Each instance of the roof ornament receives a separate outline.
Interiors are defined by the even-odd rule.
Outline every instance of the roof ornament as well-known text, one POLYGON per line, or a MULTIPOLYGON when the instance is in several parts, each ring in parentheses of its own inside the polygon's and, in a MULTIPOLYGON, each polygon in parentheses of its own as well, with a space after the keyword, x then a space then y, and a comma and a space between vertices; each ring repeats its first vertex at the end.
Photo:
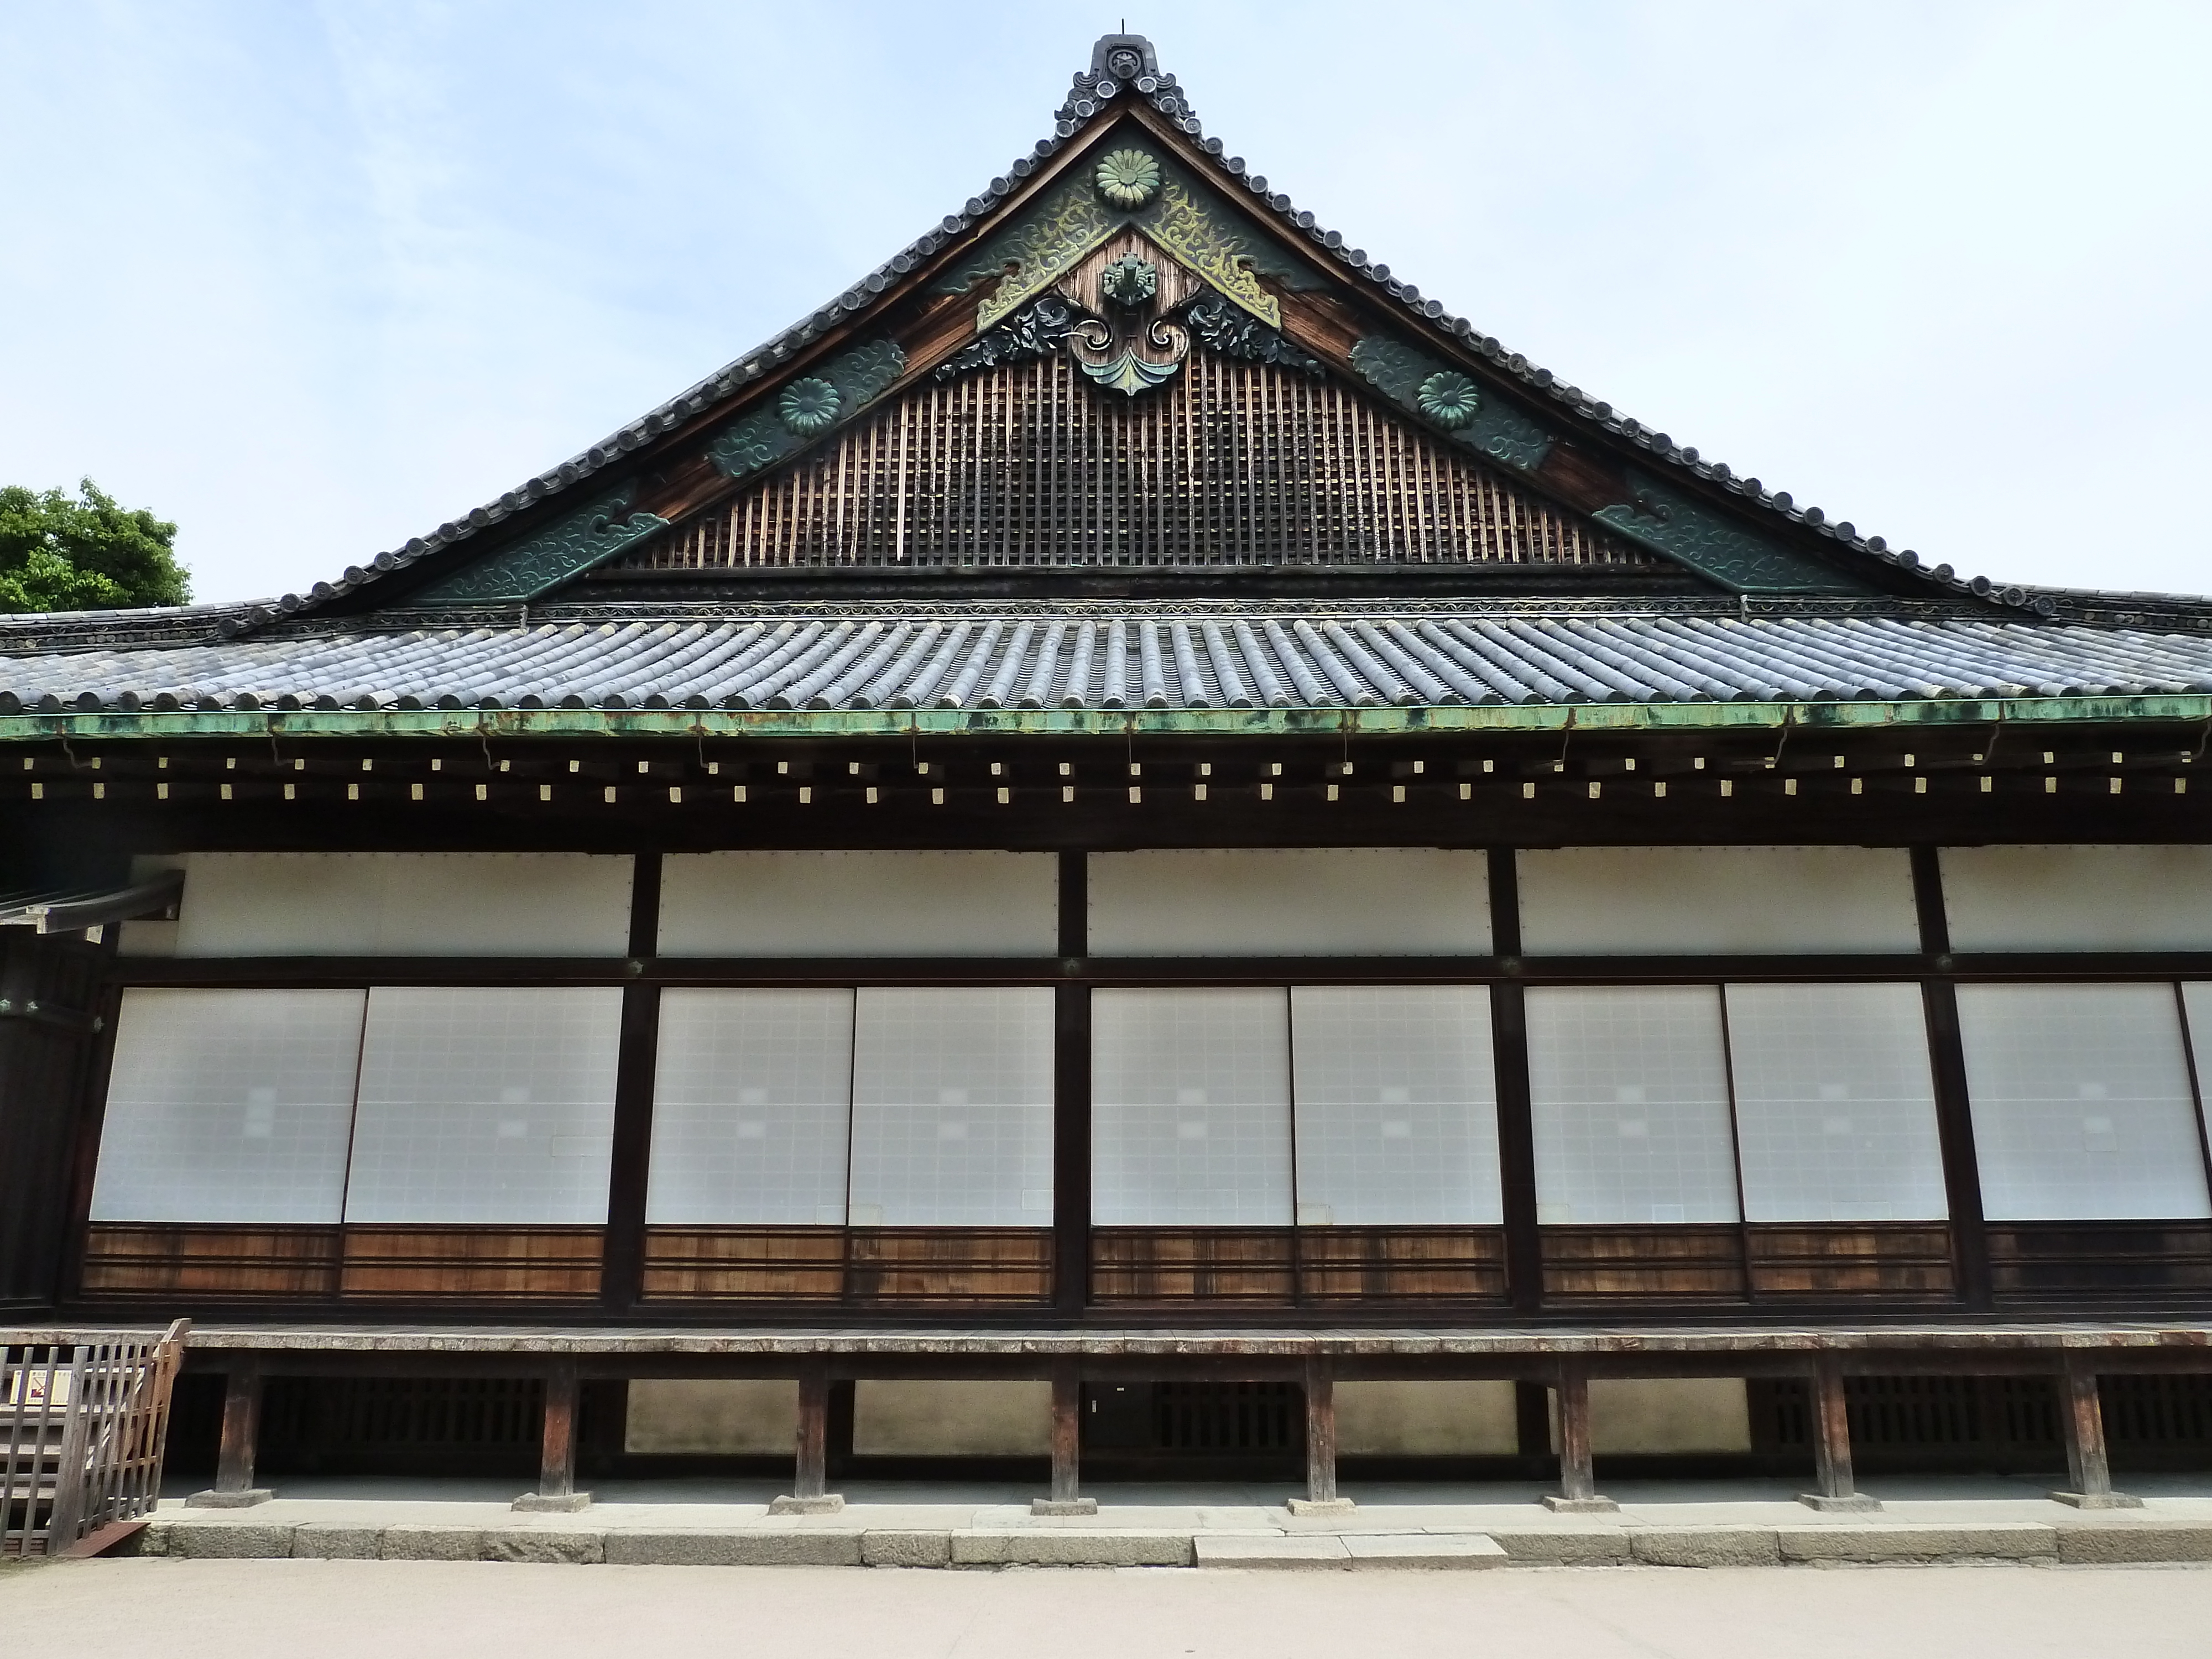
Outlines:
POLYGON ((823 379, 810 376, 793 380, 782 392, 778 401, 778 415, 785 427, 795 435, 809 437, 827 429, 837 419, 843 400, 836 386, 823 379))
POLYGON ((1455 430, 1470 424, 1480 409, 1480 395, 1474 380, 1462 373, 1446 370, 1429 374, 1419 386, 1415 398, 1420 411, 1432 424, 1447 430, 1455 430))
POLYGON ((1118 209, 1133 210, 1143 207, 1158 192, 1163 177, 1158 161, 1146 151, 1136 149, 1121 149, 1109 153, 1099 161, 1094 173, 1098 190, 1106 201, 1118 209))

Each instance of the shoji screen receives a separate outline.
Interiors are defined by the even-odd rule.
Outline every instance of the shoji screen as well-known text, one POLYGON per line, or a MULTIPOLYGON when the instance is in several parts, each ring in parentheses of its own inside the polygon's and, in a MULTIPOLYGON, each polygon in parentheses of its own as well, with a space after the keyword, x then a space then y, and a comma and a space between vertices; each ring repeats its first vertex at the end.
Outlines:
POLYGON ((621 994, 618 988, 410 988, 380 987, 369 997, 346 1219, 355 1222, 507 1224, 604 1224, 606 1215, 621 994))
POLYGON ((1099 1225, 1288 1225, 1292 1218, 1288 996, 1282 988, 1182 990, 1101 990, 1093 994, 1093 1221, 1099 1225))
POLYGON ((1540 1218, 1548 1223, 1617 1224, 1729 1222, 1739 1218, 1718 988, 1711 987, 1531 988, 1526 998, 1540 1218))
POLYGON ((647 1220, 655 1224, 841 1224, 844 1223, 854 996, 850 989, 671 989, 661 997, 647 1220))
POLYGON ((1489 993, 1482 987, 1297 987, 1291 990, 1298 1218, 1303 1225, 1493 1224, 1502 1219, 1489 993))
POLYGON ((1984 1210, 1993 1220, 2067 1220, 2202 1218, 2212 1213, 2175 989, 2171 984, 1961 985, 1958 996, 1984 1210))
POLYGON ((1755 1222, 1941 1219, 1948 1212, 1921 993, 1916 984, 1730 985, 1726 994, 1746 1218, 1755 1222))
POLYGON ((1046 1226, 1052 1221, 1054 992, 1048 988, 863 988, 856 994, 849 1218, 860 1225, 1046 1226))
POLYGON ((365 995, 359 990, 225 990, 132 988, 123 996, 91 1212, 94 1220, 191 1223, 335 1224, 341 1217, 365 995))

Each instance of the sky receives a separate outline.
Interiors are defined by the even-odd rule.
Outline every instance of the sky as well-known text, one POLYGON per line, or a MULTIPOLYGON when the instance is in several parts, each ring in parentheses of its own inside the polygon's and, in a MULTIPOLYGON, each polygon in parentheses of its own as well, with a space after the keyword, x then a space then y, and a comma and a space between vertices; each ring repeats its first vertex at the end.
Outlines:
POLYGON ((1510 348, 1675 439, 1926 559, 2008 580, 2114 589, 2212 591, 2212 516, 2202 491, 2212 419, 2212 4, 1721 0, 1339 3, 976 4, 361 1, 0 0, 0 483, 101 487, 173 520, 200 600, 304 590, 572 456, 823 303, 958 205, 1041 137, 1096 37, 1121 25, 1151 35, 1211 133, 1304 209, 1510 348))

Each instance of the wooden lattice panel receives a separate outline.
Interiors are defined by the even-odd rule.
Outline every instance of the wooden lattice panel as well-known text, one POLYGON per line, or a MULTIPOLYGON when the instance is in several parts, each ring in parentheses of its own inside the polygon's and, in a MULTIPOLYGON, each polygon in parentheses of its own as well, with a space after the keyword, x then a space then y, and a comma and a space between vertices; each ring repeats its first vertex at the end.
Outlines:
POLYGON ((1335 379, 1194 351, 1173 383, 1133 400, 1091 387, 1063 356, 985 370, 946 385, 925 384, 793 465, 695 517, 624 562, 624 568, 662 569, 970 565, 989 567, 1339 565, 1367 563, 1653 566, 1653 558, 1513 484, 1463 450, 1390 413, 1335 379))

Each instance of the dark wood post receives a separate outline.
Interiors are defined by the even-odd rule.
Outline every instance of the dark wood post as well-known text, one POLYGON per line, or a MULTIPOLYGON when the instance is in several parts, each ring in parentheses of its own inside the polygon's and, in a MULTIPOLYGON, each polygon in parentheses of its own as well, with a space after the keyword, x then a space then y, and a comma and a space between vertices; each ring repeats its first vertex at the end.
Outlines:
POLYGON ((186 1500, 188 1506, 228 1508, 248 1507, 269 1501, 274 1493, 253 1485, 264 1381, 257 1358, 241 1355, 227 1376, 216 1485, 212 1489, 191 1495, 186 1500))
POLYGON ((1808 1419, 1814 1454, 1817 1492, 1800 1495, 1800 1502, 1822 1511, 1869 1511, 1881 1508, 1877 1499, 1856 1492, 1846 1398, 1839 1359, 1826 1355, 1817 1361, 1808 1387, 1808 1419))
MULTIPOLYGON (((607 1313, 619 1315, 632 1310, 642 1297, 646 1218, 657 1058, 659 987, 634 981, 623 987, 619 1040, 601 1302, 607 1313)), ((662 861, 659 852, 647 852, 635 856, 628 961, 632 973, 643 973, 656 956, 662 861)))
POLYGON ((1351 1500, 1340 1497, 1337 1483, 1337 1436, 1333 1368, 1328 1358, 1317 1357, 1307 1359, 1304 1381, 1307 1461, 1307 1491, 1304 1499, 1292 1498, 1289 1506, 1294 1514, 1324 1514, 1348 1512, 1354 1507, 1351 1500))
MULTIPOLYGON (((1079 1315, 1089 1302, 1091 1206, 1091 1070, 1090 990, 1085 985, 1063 983, 1055 988, 1053 1251, 1055 1309, 1065 1314, 1079 1315)), ((1058 944, 1063 973, 1079 972, 1087 954, 1087 855, 1079 849, 1059 854, 1058 944)))
POLYGON ((2112 1491, 2098 1378, 2093 1365, 2085 1356, 2069 1354, 2059 1382, 2059 1409, 2065 1441, 2070 1490, 2050 1494, 2055 1500, 2082 1509, 2142 1508, 2142 1499, 2112 1491))
POLYGON ((1055 1361, 1050 1374, 1050 1483, 1048 1498, 1033 1500, 1032 1513, 1048 1516, 1096 1514, 1097 1500, 1079 1496, 1079 1455, 1081 1419, 1081 1384, 1079 1367, 1073 1360, 1055 1361))
POLYGON ((827 1492, 828 1437, 830 1383, 825 1359, 805 1361, 799 1376, 794 1479, 793 1493, 775 1498, 770 1505, 771 1513, 830 1513, 843 1509, 842 1497, 827 1492))
POLYGON ((590 1505, 591 1494, 575 1491, 580 1385, 576 1365, 573 1360, 556 1361, 544 1377, 541 1441, 541 1467, 537 1490, 515 1499, 513 1508, 526 1511, 574 1512, 590 1505))
POLYGON ((1953 1250, 1957 1273, 1956 1296, 1968 1308, 1987 1309, 1992 1294, 1989 1249, 1954 984, 1948 976, 1953 966, 1938 849, 1931 845, 1910 849, 1916 907, 1926 973, 1922 984, 1953 1250))
MULTIPOLYGON (((1536 1313, 1542 1306, 1541 1235, 1536 1197, 1532 1107, 1528 1060, 1524 992, 1520 983, 1504 980, 1491 988, 1491 1003, 1508 1291, 1516 1312, 1536 1313)), ((1519 970, 1521 943, 1516 853, 1509 848, 1489 850, 1488 866, 1492 948, 1504 974, 1519 970)))
POLYGON ((1618 1510, 1615 1502, 1595 1492, 1587 1366, 1580 1360, 1561 1360, 1558 1375, 1559 1493, 1543 1498, 1546 1506, 1558 1512, 1605 1512, 1618 1510))

